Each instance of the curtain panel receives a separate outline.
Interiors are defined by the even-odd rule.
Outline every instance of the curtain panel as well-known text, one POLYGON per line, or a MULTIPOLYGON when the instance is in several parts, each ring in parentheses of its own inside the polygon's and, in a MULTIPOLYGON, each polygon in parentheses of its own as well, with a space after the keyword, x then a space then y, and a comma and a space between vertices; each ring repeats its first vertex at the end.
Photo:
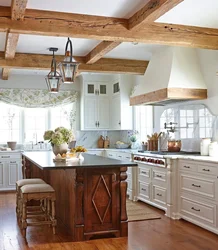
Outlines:
POLYGON ((47 90, 25 89, 0 89, 0 101, 4 102, 5 103, 22 107, 27 108, 42 108, 53 107, 71 103, 76 102, 78 94, 78 92, 76 91, 59 91, 61 92, 55 94, 51 93, 47 90))

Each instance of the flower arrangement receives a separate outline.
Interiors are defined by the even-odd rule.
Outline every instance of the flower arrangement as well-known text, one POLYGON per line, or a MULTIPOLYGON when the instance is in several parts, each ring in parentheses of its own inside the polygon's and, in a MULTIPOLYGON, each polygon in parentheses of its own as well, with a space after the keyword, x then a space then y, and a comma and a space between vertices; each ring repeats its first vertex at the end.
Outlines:
POLYGON ((72 152, 85 152, 88 150, 82 146, 78 146, 76 147, 71 149, 72 152))
POLYGON ((44 136, 44 140, 48 140, 52 145, 56 145, 59 146, 64 143, 68 143, 72 141, 75 137, 73 133, 70 129, 67 129, 63 127, 59 127, 54 130, 49 130, 45 131, 44 136))
POLYGON ((136 142, 137 141, 137 137, 139 133, 137 130, 131 130, 133 131, 128 131, 128 136, 130 141, 132 142, 136 142))

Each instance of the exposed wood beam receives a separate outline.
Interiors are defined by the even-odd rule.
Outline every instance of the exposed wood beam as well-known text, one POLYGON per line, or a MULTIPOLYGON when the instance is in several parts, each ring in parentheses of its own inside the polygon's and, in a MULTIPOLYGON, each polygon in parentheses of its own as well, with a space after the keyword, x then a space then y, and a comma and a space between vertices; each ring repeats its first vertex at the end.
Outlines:
MULTIPOLYGON (((81 63, 79 66, 79 72, 90 72, 113 73, 117 73, 136 74, 143 75, 148 65, 148 61, 132 60, 117 59, 103 58, 93 64, 85 64, 86 57, 75 57, 76 60, 81 63)), ((52 57, 49 55, 30 54, 16 53, 14 60, 6 59, 4 57, 4 52, 0 52, 0 67, 8 68, 27 69, 50 70, 51 61, 52 57)), ((64 56, 56 56, 57 63, 64 60, 64 56)))
POLYGON ((86 59, 86 63, 88 64, 92 64, 99 60, 101 58, 110 51, 116 47, 120 44, 121 44, 121 42, 105 41, 104 41, 99 44, 88 54, 87 53, 86 59))
POLYGON ((27 4, 28 0, 12 0, 11 9, 11 16, 12 20, 23 20, 26 9, 27 4))
POLYGON ((161 44, 173 46, 195 47, 200 48, 211 49, 218 50, 218 29, 179 25, 159 23, 146 23, 136 32, 127 29, 127 20, 123 19, 115 18, 83 15, 34 10, 26 10, 24 21, 13 21, 6 17, 0 17, 0 32, 5 32, 10 29, 11 33, 33 34, 40 35, 70 37, 75 37, 110 41, 129 42, 135 42, 161 44))
MULTIPOLYGON (((28 0, 12 0, 11 7, 11 19, 14 20, 23 20, 28 0)), ((8 31, 7 33, 5 51, 5 58, 8 59, 13 59, 15 55, 17 45, 19 37, 19 34, 13 34, 8 31)), ((8 80, 10 69, 6 68, 8 69, 3 68, 2 71, 2 79, 4 80, 8 80)))
MULTIPOLYGON (((151 21, 150 22, 154 21, 161 16, 181 2, 184 0, 150 0, 146 5, 132 16, 128 21, 128 28, 131 29, 136 28, 146 21, 147 22, 151 21)), ((90 64, 95 62, 101 58, 110 51, 114 49, 116 47, 121 44, 121 42, 105 41, 103 41, 97 46, 88 54, 86 55, 87 59, 86 63, 90 64)))
POLYGON ((146 22, 152 22, 156 20, 170 10, 180 3, 184 1, 185 0, 150 0, 146 5, 132 16, 129 20, 129 25, 128 27, 131 31, 131 29, 136 28, 142 24, 146 22))

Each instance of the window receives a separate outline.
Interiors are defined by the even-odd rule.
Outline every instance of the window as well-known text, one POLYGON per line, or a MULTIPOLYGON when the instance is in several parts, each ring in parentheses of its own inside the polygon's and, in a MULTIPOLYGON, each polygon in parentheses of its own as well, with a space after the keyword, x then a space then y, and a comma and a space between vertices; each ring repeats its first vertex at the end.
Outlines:
POLYGON ((1 108, 0 117, 0 121, 1 119, 0 126, 0 141, 1 143, 5 143, 8 141, 20 141, 20 109, 15 106, 10 105, 2 103, 0 103, 0 110, 1 108))
POLYGON ((70 129, 70 128, 73 129, 73 122, 76 120, 72 120, 73 118, 73 104, 69 104, 67 105, 63 105, 65 106, 51 108, 51 129, 55 129, 57 127, 62 126, 67 128, 70 129))
POLYGON ((214 117, 204 105, 187 105, 187 106, 175 108, 170 108, 165 110, 162 114, 160 119, 160 123, 161 131, 165 130, 164 129, 164 123, 166 122, 168 126, 170 122, 176 123, 172 125, 175 126, 175 133, 171 133, 171 138, 190 139, 199 138, 212 137, 212 128, 214 117))
POLYGON ((25 142, 29 142, 31 141, 35 143, 39 142, 37 141, 42 141, 44 140, 43 137, 45 131, 47 127, 47 121, 48 113, 48 109, 42 108, 26 108, 24 109, 25 125, 25 142))
POLYGON ((22 108, 3 103, 0 103, 0 110, 1 108, 0 117, 1 120, 0 125, 0 143, 4 144, 8 141, 16 141, 19 143, 24 143, 32 142, 35 144, 40 141, 44 141, 43 136, 45 131, 49 129, 54 129, 57 127, 62 126, 73 129, 74 124, 76 116, 76 113, 74 107, 75 103, 71 104, 64 105, 60 107, 48 108, 22 108))
POLYGON ((139 133, 139 140, 142 141, 147 141, 147 135, 151 135, 153 132, 153 107, 151 106, 136 106, 134 111, 135 113, 135 131, 136 129, 139 133))

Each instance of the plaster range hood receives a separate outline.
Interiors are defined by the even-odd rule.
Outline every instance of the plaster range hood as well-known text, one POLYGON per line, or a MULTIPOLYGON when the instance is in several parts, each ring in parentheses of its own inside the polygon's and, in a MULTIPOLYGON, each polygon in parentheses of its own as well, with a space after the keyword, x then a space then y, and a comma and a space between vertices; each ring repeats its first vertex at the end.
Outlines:
POLYGON ((136 85, 130 98, 130 105, 151 105, 162 106, 179 102, 194 100, 207 99, 207 88, 203 78, 195 49, 190 48, 172 47, 168 47, 154 54, 151 59, 147 68, 144 76, 138 76, 136 85))

